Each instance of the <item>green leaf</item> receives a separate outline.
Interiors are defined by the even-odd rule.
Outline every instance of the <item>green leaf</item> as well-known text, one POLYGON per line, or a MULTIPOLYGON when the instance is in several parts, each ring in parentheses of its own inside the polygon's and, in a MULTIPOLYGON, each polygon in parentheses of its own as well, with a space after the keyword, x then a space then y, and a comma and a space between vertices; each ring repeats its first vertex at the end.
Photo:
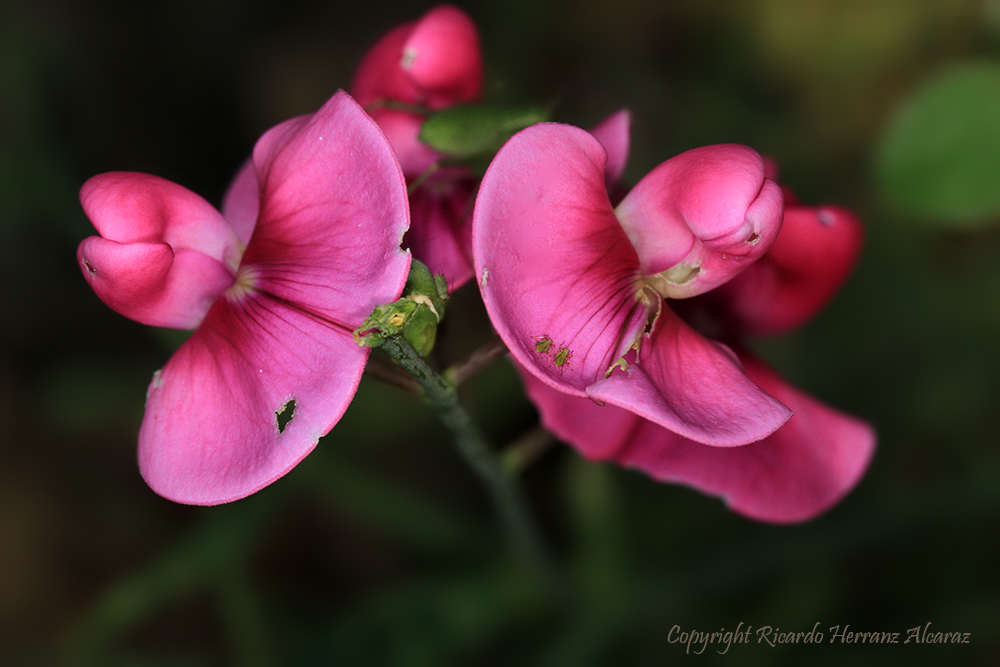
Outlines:
POLYGON ((466 159, 494 153, 516 132, 529 126, 547 120, 547 113, 538 107, 489 105, 474 105, 470 104, 451 107, 434 114, 423 124, 419 139, 432 148, 453 158, 466 159))
POLYGON ((930 78, 904 103, 890 123, 881 140, 876 163, 878 181, 883 194, 907 213, 942 225, 970 227, 997 220, 1000 215, 1000 63, 984 62, 968 62, 948 69, 930 78))

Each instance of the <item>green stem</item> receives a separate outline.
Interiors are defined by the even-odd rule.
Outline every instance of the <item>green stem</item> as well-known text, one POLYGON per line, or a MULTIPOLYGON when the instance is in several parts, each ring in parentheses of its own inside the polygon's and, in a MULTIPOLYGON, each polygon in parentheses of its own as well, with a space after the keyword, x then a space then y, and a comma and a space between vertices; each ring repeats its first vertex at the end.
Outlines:
POLYGON ((433 370, 421 356, 399 334, 385 338, 382 348, 413 376, 424 390, 428 401, 453 437, 460 454, 484 483, 506 532, 526 564, 533 569, 554 595, 564 598, 563 587, 540 541, 538 532, 527 513, 521 491, 516 479, 506 474, 498 458, 489 447, 477 426, 459 402, 454 386, 433 370))

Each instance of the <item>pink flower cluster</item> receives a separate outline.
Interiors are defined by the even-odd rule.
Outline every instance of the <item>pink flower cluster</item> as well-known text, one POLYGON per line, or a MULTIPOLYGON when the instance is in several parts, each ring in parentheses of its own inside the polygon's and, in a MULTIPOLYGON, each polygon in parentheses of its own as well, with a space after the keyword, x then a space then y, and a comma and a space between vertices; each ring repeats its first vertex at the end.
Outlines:
POLYGON ((154 491, 179 502, 214 505, 249 495, 286 473, 337 423, 356 391, 369 352, 351 337, 374 307, 400 298, 412 254, 446 277, 451 290, 475 276, 494 327, 510 350, 545 426, 589 458, 609 460, 725 498, 735 512, 771 523, 807 520, 828 509, 857 483, 870 461, 876 440, 870 426, 821 403, 783 380, 741 344, 746 335, 777 334, 800 325, 818 311, 846 279, 861 248, 860 224, 842 208, 801 206, 774 181, 774 168, 747 146, 723 145, 692 149, 657 166, 618 202, 629 143, 629 114, 619 111, 591 131, 545 122, 519 132, 498 152, 482 180, 420 141, 421 126, 435 111, 480 99, 484 75, 475 25, 461 10, 443 5, 387 33, 362 60, 349 94, 340 91, 318 112, 282 123, 262 136, 225 198, 222 212, 179 185, 145 174, 113 173, 92 177, 80 192, 84 209, 100 235, 81 242, 78 254, 82 272, 100 298, 121 314, 152 326, 196 329, 193 335, 152 379, 138 441, 141 472, 154 491))

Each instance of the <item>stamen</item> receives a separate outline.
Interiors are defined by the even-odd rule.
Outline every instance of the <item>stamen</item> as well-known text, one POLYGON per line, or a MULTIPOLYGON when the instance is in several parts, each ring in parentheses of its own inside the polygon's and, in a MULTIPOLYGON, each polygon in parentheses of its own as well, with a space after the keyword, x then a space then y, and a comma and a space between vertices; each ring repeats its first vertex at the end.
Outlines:
POLYGON ((257 271, 253 267, 247 266, 241 266, 237 272, 236 279, 232 286, 227 289, 224 296, 232 302, 238 302, 244 299, 256 291, 256 285, 259 278, 257 271))

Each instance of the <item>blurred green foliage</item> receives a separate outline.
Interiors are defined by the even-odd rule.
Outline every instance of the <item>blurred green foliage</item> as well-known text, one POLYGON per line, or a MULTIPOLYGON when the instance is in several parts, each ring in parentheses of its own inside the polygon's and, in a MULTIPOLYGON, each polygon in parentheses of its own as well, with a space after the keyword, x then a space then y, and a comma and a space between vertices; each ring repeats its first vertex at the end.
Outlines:
POLYGON ((891 121, 878 149, 878 170, 879 182, 885 193, 908 213, 918 218, 936 220, 941 224, 960 225, 1000 221, 1000 62, 975 62, 955 65, 924 82, 891 121))
MULTIPOLYGON (((554 119, 588 127, 620 107, 634 112, 633 153, 626 176, 634 181, 675 152, 713 142, 743 142, 778 160, 783 179, 808 203, 835 203, 855 209, 867 225, 866 253, 848 285, 819 317, 798 333, 754 344, 784 375, 821 399, 874 422, 881 438, 874 463, 857 490, 829 514, 801 527, 762 526, 734 516, 719 501, 621 469, 584 462, 569 447, 555 444, 522 473, 531 504, 580 598, 570 611, 551 607, 502 545, 487 501, 427 409, 413 397, 367 378, 343 420, 288 477, 246 500, 219 508, 182 507, 158 498, 143 485, 134 460, 146 384, 180 339, 125 321, 90 294, 74 263, 75 245, 91 231, 74 197, 86 177, 109 170, 147 171, 177 181, 216 203, 259 135, 278 121, 313 110, 349 80, 361 54, 390 26, 416 18, 426 7, 402 1, 349 5, 301 0, 267 6, 212 0, 135 3, 13 0, 0 5, 0 278, 7 287, 0 350, 0 663, 7 665, 444 665, 659 665, 683 658, 685 646, 666 642, 672 625, 704 631, 763 625, 804 632, 815 626, 901 632, 931 622, 937 630, 971 632, 971 645, 734 645, 725 656, 710 648, 696 659, 707 664, 943 664, 988 664, 1000 651, 1000 554, 994 540, 1000 509, 996 411, 1000 390, 1000 233, 994 225, 913 225, 910 215, 887 206, 872 171, 878 144, 930 78, 952 64, 1000 58, 1000 13, 996 0, 677 0, 461 2, 481 26, 489 102, 551 106, 554 119)), ((462 393, 498 449, 532 430, 537 420, 514 370, 502 360, 469 382, 462 393)), ((491 334, 473 285, 453 295, 433 353, 441 367, 470 352, 491 334)), ((974 88, 939 103, 980 120, 956 147, 984 169, 995 121, 974 88)), ((951 191, 940 220, 997 218, 984 187, 951 191)), ((926 185, 909 191, 930 197, 956 170, 935 181, 931 171, 914 172, 926 185)))

